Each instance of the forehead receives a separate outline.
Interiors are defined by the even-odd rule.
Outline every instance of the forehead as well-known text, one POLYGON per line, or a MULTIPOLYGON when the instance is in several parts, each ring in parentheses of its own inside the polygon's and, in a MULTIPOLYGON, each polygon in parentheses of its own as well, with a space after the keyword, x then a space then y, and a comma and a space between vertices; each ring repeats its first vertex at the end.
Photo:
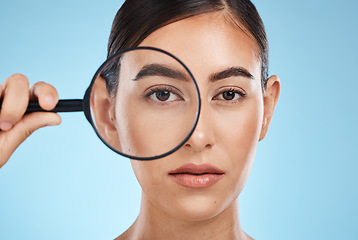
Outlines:
POLYGON ((212 72, 219 71, 228 67, 237 66, 243 67, 250 71, 255 78, 260 78, 260 69, 259 48, 255 40, 237 26, 222 12, 214 12, 199 15, 175 22, 161 28, 149 35, 139 46, 150 46, 163 49, 173 54, 183 61, 196 76, 206 74, 211 74, 212 72))

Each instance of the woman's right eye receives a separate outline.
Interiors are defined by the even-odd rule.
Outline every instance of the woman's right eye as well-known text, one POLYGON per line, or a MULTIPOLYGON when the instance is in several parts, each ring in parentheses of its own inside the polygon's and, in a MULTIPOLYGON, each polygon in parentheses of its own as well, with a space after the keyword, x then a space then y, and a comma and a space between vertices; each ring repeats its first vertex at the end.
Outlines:
POLYGON ((169 88, 153 88, 155 89, 150 89, 150 92, 147 94, 146 95, 147 98, 149 98, 154 101, 163 102, 171 102, 175 101, 182 100, 182 99, 179 94, 175 93, 173 89, 169 88))
POLYGON ((154 92, 150 95, 151 99, 156 100, 163 101, 161 102, 166 101, 171 101, 175 100, 175 96, 171 92, 164 90, 162 91, 158 91, 154 92))

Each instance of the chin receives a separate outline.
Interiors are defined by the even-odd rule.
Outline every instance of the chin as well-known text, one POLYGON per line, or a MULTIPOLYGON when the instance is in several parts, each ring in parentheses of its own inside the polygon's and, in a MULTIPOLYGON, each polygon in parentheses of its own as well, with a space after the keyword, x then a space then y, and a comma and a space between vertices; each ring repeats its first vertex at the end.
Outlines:
POLYGON ((181 198, 177 198, 176 202, 170 207, 172 207, 171 211, 176 211, 172 213, 177 218, 184 221, 201 221, 208 220, 218 215, 226 209, 230 204, 235 201, 226 201, 223 199, 214 198, 206 196, 200 195, 194 195, 190 196, 181 198), (175 203, 176 207, 173 206, 175 203))

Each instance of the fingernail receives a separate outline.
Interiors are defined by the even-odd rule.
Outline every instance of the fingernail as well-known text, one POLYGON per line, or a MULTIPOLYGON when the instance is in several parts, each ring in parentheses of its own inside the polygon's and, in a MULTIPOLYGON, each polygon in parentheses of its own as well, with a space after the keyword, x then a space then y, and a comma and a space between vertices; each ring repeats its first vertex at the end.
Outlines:
POLYGON ((11 129, 12 128, 12 124, 7 122, 2 122, 0 126, 0 129, 4 131, 7 131, 11 129))

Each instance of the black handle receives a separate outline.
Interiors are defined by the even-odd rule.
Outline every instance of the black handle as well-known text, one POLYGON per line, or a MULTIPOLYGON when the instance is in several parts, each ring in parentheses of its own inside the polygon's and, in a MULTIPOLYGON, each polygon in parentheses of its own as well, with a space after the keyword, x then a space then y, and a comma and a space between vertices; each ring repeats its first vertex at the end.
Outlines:
POLYGON ((59 100, 58 104, 56 106, 53 110, 49 111, 44 110, 40 107, 38 102, 36 101, 30 101, 28 107, 26 111, 26 113, 37 112, 79 112, 83 111, 83 100, 81 99, 66 99, 64 100, 59 100))
MULTIPOLYGON (((67 99, 63 100, 59 100, 58 104, 56 106, 53 110, 47 111, 43 109, 40 107, 38 102, 36 101, 30 101, 27 108, 26 113, 37 112, 79 112, 84 111, 83 104, 83 99, 67 99)), ((2 100, 1 98, 0 101, 0 109, 1 111, 2 100)))

